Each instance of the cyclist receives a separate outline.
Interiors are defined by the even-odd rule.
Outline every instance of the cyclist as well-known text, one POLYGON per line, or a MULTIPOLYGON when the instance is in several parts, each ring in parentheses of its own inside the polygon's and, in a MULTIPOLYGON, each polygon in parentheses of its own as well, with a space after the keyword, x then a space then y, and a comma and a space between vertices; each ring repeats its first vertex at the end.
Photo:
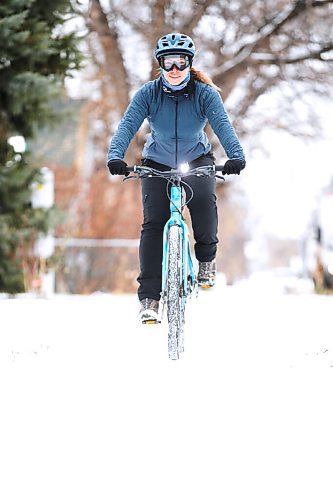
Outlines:
MULTIPOLYGON (((161 74, 158 78, 143 85, 134 96, 118 126, 109 147, 107 164, 111 175, 127 175, 124 157, 130 142, 144 120, 148 120, 151 132, 144 146, 141 164, 163 171, 178 168, 180 164, 187 162, 193 168, 203 165, 213 165, 215 160, 210 143, 203 129, 208 121, 229 158, 225 163, 224 170, 225 174, 239 174, 245 166, 244 153, 225 109, 218 89, 209 77, 192 67, 196 49, 193 40, 185 34, 171 33, 163 36, 158 40, 155 50, 155 56, 159 64, 161 74)), ((143 222, 139 249, 140 265, 138 296, 141 304, 140 317, 142 322, 157 322, 161 289, 162 259, 163 248, 162 244, 163 228, 170 215, 165 178, 142 178, 143 222)), ((218 240, 217 235, 218 224, 214 177, 201 178, 189 177, 185 180, 192 188, 194 195, 188 206, 190 212, 195 243, 194 250, 199 263, 198 284, 203 287, 214 286, 216 273, 215 260, 218 240)), ((189 191, 186 185, 185 190, 188 196, 189 191)))

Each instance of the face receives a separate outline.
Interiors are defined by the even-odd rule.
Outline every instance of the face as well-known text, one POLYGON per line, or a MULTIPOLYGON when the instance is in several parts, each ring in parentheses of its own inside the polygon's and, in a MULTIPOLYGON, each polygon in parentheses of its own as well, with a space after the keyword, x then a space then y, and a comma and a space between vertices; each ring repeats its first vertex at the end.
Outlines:
POLYGON ((176 86, 177 85, 181 84, 184 79, 186 78, 188 71, 187 69, 186 69, 182 71, 174 67, 170 72, 164 72, 164 76, 167 81, 171 84, 176 86))
POLYGON ((188 69, 190 65, 190 60, 188 56, 180 54, 179 55, 175 54, 175 55, 162 56, 160 62, 161 67, 165 70, 164 75, 165 79, 172 85, 178 85, 184 80, 188 73, 188 69))

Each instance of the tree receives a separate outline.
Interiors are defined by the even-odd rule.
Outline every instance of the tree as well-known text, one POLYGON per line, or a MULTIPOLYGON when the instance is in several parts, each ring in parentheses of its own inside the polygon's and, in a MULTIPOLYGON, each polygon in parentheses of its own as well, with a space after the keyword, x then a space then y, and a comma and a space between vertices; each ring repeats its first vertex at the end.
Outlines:
MULTIPOLYGON (((183 32, 193 37, 198 50, 194 65, 209 74, 222 90, 222 96, 240 138, 257 138, 260 130, 269 127, 284 129, 295 135, 318 136, 318 122, 313 104, 313 96, 331 96, 333 85, 333 0, 235 0, 231 2, 222 0, 189 0, 185 2, 178 0, 152 0, 146 3, 139 0, 90 0, 88 9, 81 7, 77 10, 84 18, 90 34, 87 40, 87 54, 91 61, 89 78, 94 81, 94 95, 92 112, 88 120, 98 122, 96 170, 91 180, 94 192, 99 194, 98 198, 90 198, 92 213, 96 204, 102 213, 110 213, 109 201, 104 203, 99 193, 108 191, 105 200, 113 200, 112 217, 100 217, 99 234, 106 234, 110 237, 137 237, 141 218, 140 210, 136 210, 140 203, 136 185, 128 183, 125 190, 121 181, 107 182, 105 159, 109 140, 133 93, 143 82, 156 77, 157 66, 153 56, 156 41, 163 34, 174 31, 183 32), (124 222, 132 216, 132 226, 124 222)), ((139 160, 148 128, 143 125, 130 146, 126 158, 129 163, 139 160)), ((224 198, 231 191, 219 189, 218 194, 224 211, 221 220, 234 219, 234 206, 230 217, 226 216, 227 207, 224 198)), ((224 234, 225 245, 234 240, 232 232, 239 231, 239 220, 229 227, 231 235, 224 234)), ((218 161, 222 162, 225 157, 216 139, 210 134, 218 161)), ((234 256, 237 252, 232 250, 223 253, 234 256)))
POLYGON ((31 195, 33 184, 41 179, 40 169, 34 165, 32 157, 25 153, 17 153, 7 140, 12 136, 21 134, 26 140, 36 134, 38 128, 53 120, 56 116, 53 104, 56 98, 63 90, 64 78, 80 67, 80 58, 77 35, 65 28, 73 9, 69 0, 8 0, 0 5, 0 290, 12 293, 23 291, 25 287, 22 257, 30 254, 37 234, 47 232, 52 216, 49 210, 35 209, 31 206, 31 195))
MULTIPOLYGON (((187 2, 154 0, 143 4, 141 0, 109 0, 110 8, 106 9, 100 0, 90 0, 89 12, 84 13, 87 25, 91 33, 89 49, 94 63, 98 69, 101 97, 100 103, 108 117, 107 121, 112 131, 116 121, 126 108, 133 90, 149 78, 155 78, 157 68, 153 56, 154 44, 162 34, 173 31, 183 32, 195 38, 198 50, 195 65, 208 72, 216 84, 222 88, 222 95, 240 135, 256 133, 265 125, 283 128, 294 134, 318 134, 317 121, 313 121, 314 111, 311 101, 313 95, 331 95, 333 80, 333 0, 255 0, 235 0, 231 2, 220 0, 191 0, 187 2), (257 108, 258 99, 273 92, 281 96, 278 107, 268 113, 257 108), (301 101, 307 104, 307 116, 300 120, 298 111, 301 101)), ((131 151, 137 151, 138 144, 133 143, 131 151)))

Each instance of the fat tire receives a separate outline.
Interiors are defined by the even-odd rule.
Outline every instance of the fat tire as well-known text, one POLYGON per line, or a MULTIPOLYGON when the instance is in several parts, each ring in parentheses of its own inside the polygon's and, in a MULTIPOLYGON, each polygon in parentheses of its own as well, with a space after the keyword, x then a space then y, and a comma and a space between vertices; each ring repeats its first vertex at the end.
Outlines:
POLYGON ((184 349, 183 345, 184 339, 184 299, 182 296, 182 263, 181 254, 182 247, 181 230, 179 226, 175 225, 170 227, 168 239, 169 244, 168 259, 167 286, 167 294, 166 301, 167 305, 168 331, 168 352, 169 358, 174 360, 179 359, 179 355, 184 349))

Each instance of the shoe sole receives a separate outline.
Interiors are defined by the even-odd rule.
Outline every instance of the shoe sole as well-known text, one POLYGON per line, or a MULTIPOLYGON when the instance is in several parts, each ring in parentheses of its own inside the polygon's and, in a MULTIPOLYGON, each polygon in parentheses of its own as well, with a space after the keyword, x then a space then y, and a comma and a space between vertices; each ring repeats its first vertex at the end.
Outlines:
POLYGON ((142 324, 155 324, 160 323, 158 313, 154 312, 156 311, 149 310, 140 315, 140 320, 142 324))
POLYGON ((198 283, 198 286, 203 289, 208 289, 214 287, 215 283, 216 282, 210 283, 211 282, 208 282, 204 283, 198 283))

